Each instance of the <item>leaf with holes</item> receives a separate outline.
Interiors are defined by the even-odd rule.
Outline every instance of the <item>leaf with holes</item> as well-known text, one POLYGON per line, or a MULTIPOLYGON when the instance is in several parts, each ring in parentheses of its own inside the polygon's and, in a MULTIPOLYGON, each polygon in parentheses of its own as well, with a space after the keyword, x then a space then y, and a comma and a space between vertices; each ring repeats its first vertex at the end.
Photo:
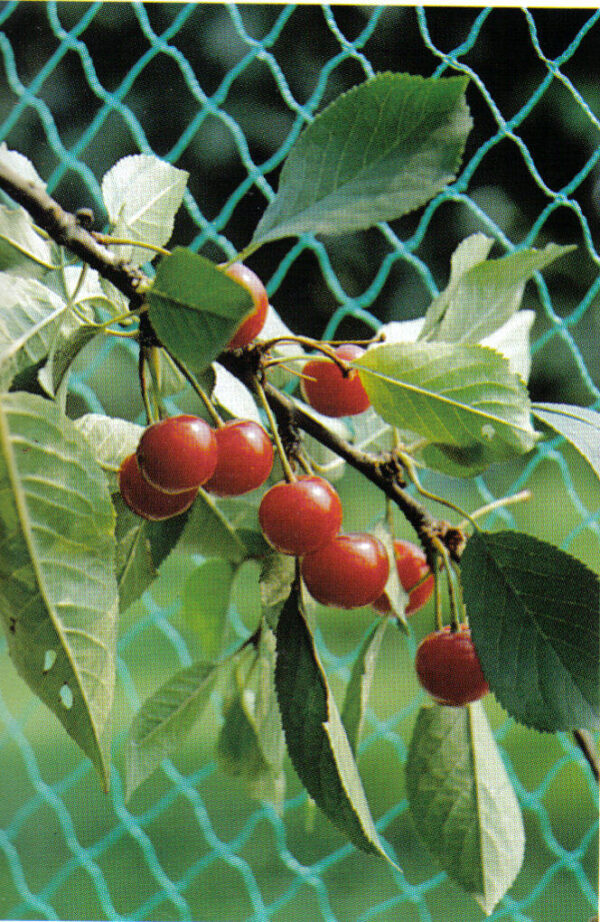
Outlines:
POLYGON ((573 251, 575 247, 549 244, 543 250, 525 249, 490 261, 486 257, 494 241, 481 234, 475 234, 463 241, 452 256, 451 277, 448 286, 432 303, 428 309, 420 336, 421 340, 457 343, 477 343, 500 328, 519 308, 527 281, 537 272, 544 269, 561 256, 573 251))
MULTIPOLYGON (((129 238, 160 247, 165 246, 172 235, 175 215, 181 205, 189 174, 152 155, 138 154, 122 157, 104 176, 102 182, 102 194, 112 227, 112 236, 129 238)), ((135 265, 140 265, 153 258, 155 254, 150 250, 140 247, 123 246, 114 248, 122 259, 135 265)))
POLYGON ((477 900, 486 914, 490 913, 515 880, 522 864, 524 852, 524 832, 521 811, 482 707, 477 703, 462 708, 431 705, 420 709, 412 734, 406 766, 406 783, 409 806, 417 831, 449 876, 477 900))
POLYGON ((180 361, 196 372, 203 372, 227 345, 245 315, 251 311, 253 306, 251 295, 244 287, 227 276, 210 261, 184 248, 176 248, 170 256, 162 259, 158 266, 155 279, 147 297, 151 323, 162 344, 180 361))
POLYGON ((525 534, 506 531, 492 534, 477 532, 468 540, 461 562, 461 579, 473 639, 485 676, 498 700, 515 719, 538 730, 551 731, 600 727, 598 678, 599 654, 600 578, 582 563, 556 547, 525 534))
POLYGON ((564 437, 588 462, 599 479, 600 477, 600 413, 590 409, 572 405, 548 403, 536 403, 531 406, 534 416, 564 437))
POLYGON ((361 734, 364 717, 370 694, 376 667, 377 659, 383 638, 388 622, 386 618, 379 619, 369 632, 362 645, 356 658, 347 687, 341 717, 352 750, 355 754, 361 734))
POLYGON ((382 221, 393 220, 423 205, 455 178, 472 123, 465 100, 466 79, 462 77, 435 79, 404 74, 382 73, 339 96, 304 130, 290 151, 281 173, 277 196, 269 205, 257 227, 251 246, 259 246, 268 241, 304 233, 339 234, 365 229, 382 221))
POLYGON ((363 851, 389 859, 383 850, 377 834, 351 748, 301 607, 298 590, 296 586, 281 611, 276 631, 276 652, 275 685, 288 751, 296 772, 310 795, 332 823, 363 851))
POLYGON ((372 347, 354 362, 374 408, 385 421, 408 435, 428 440, 421 452, 424 465, 448 474, 465 477, 484 470, 495 461, 508 460, 531 450, 539 438, 531 423, 529 396, 522 380, 510 371, 508 359, 488 348, 478 345, 456 345, 444 343, 397 343, 372 347))
POLYGON ((108 786, 110 752, 109 720, 115 680, 115 648, 118 599, 114 568, 114 513, 104 476, 73 424, 50 402, 31 394, 3 394, 0 400, 0 616, 7 635, 9 651, 17 670, 35 693, 52 710, 93 763, 104 784, 108 786))

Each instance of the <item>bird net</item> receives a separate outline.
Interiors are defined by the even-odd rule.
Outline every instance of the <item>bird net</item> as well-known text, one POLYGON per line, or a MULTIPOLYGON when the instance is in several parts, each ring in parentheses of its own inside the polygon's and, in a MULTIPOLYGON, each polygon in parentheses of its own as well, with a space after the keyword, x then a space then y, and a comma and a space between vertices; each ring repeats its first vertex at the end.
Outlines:
MULTIPOLYGON (((524 303, 535 310, 530 388, 534 398, 599 406, 600 258, 596 246, 600 200, 600 85, 597 78, 599 11, 273 5, 7 2, 0 6, 0 141, 28 156, 65 208, 92 207, 100 224, 105 218, 100 190, 101 176, 122 156, 139 152, 157 155, 191 173, 173 239, 216 260, 230 258, 245 245, 277 185, 278 170, 302 128, 338 93, 383 70, 442 76, 466 75, 474 126, 457 180, 419 213, 350 237, 320 239, 309 235, 264 247, 251 264, 267 283, 270 299, 292 329, 326 338, 365 337, 385 322, 419 317, 447 281, 451 254, 462 238, 478 230, 493 238, 499 254, 549 241, 577 244, 577 251, 527 287, 524 303)), ((89 763, 15 674, 4 646, 0 682, 0 917, 7 919, 214 920, 465 922, 482 918, 481 910, 447 878, 422 846, 408 813, 403 770, 411 728, 423 698, 410 669, 417 641, 432 613, 411 620, 410 637, 393 638, 381 657, 358 757, 379 833, 396 854, 402 873, 357 851, 313 808, 290 767, 283 811, 249 797, 243 785, 220 772, 213 757, 219 702, 182 753, 159 769, 128 802, 124 801, 122 748, 130 720, 146 696, 177 668, 198 656, 194 631, 180 621, 181 588, 193 562, 183 552, 169 560, 159 578, 121 619, 111 791, 103 795, 89 763)), ((598 860, 597 789, 590 769, 569 734, 538 734, 517 725, 492 701, 487 713, 523 810, 527 841, 523 870, 490 919, 588 921, 595 913, 598 860)), ((558 438, 544 442, 519 465, 510 465, 453 488, 465 508, 529 487, 531 503, 491 513, 486 523, 523 528, 550 540, 599 568, 600 520, 597 485, 580 457, 558 438)), ((70 382, 71 412, 118 412, 141 418, 133 351, 114 343, 86 352, 70 382)), ((319 650, 335 691, 342 690, 370 620, 360 614, 350 628, 334 615, 316 629, 319 650)), ((252 573, 235 587, 228 616, 232 641, 247 638, 253 618, 252 573)), ((362 485, 351 476, 346 498, 360 520, 362 485)))

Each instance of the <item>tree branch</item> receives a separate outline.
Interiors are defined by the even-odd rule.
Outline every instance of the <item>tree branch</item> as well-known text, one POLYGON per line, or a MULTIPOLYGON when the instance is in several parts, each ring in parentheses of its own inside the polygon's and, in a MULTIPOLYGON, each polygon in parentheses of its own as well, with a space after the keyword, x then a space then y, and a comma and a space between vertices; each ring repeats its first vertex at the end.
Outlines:
POLYGON ((590 733, 584 730, 575 730, 573 733, 574 740, 580 749, 589 765, 596 781, 599 782, 600 778, 600 759, 597 748, 590 733))
MULTIPOLYGON (((429 558, 433 555, 432 537, 440 538, 457 557, 465 539, 459 530, 434 519, 423 506, 402 487, 402 469, 391 453, 387 455, 376 455, 362 451, 338 437, 325 426, 308 414, 291 398, 265 382, 264 392, 279 422, 283 427, 295 427, 307 433, 332 450, 375 485, 398 506, 418 534, 429 558)), ((143 294, 150 282, 147 276, 140 270, 121 261, 107 248, 99 243, 76 216, 64 210, 40 185, 25 179, 5 164, 0 163, 0 188, 29 213, 37 225, 60 245, 64 246, 97 271, 125 295, 133 307, 139 307, 143 301, 143 294)), ((254 361, 251 353, 226 352, 218 360, 252 389, 258 367, 259 352, 255 354, 254 361)), ((147 315, 142 315, 143 326, 142 333, 152 341, 152 332, 147 315)))
POLYGON ((134 308, 141 305, 143 297, 139 289, 148 284, 150 280, 139 269, 124 263, 112 252, 100 244, 90 232, 84 228, 75 215, 65 211, 41 186, 29 180, 24 179, 10 167, 0 162, 0 188, 28 212, 36 224, 50 236, 58 244, 64 246, 95 269, 125 295, 134 308))

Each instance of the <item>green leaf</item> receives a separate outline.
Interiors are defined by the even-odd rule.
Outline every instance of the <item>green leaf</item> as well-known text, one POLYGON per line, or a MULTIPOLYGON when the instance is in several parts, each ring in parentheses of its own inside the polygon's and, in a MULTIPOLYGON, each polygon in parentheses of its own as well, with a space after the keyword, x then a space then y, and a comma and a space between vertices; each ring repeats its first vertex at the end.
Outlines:
POLYGON ((25 180, 35 183, 45 189, 46 185, 40 177, 33 164, 27 157, 18 152, 8 148, 6 142, 0 143, 0 162, 1 162, 15 171, 25 180))
POLYGON ((394 540, 386 521, 381 519, 371 531, 385 546, 389 560, 389 574, 384 591, 388 599, 391 613, 396 617, 398 626, 406 633, 408 633, 408 624, 406 618, 405 611, 409 601, 409 595, 403 588, 399 580, 394 545, 394 540))
POLYGON ((109 720, 115 680, 115 648, 118 601, 114 567, 114 513, 104 477, 72 423, 52 403, 34 395, 19 393, 0 396, 0 613, 14 665, 29 686, 55 714, 95 766, 104 784, 108 785, 110 750, 109 720))
POLYGON ((312 798, 334 825, 347 836, 352 843, 364 851, 387 858, 380 843, 369 809, 362 784, 350 745, 300 605, 299 593, 296 586, 281 611, 276 632, 277 652, 275 679, 278 700, 288 751, 296 772, 312 798))
POLYGON ((113 475, 110 482, 114 492, 118 488, 116 476, 123 460, 135 451, 145 427, 116 417, 111 417, 103 414, 89 413, 82 416, 75 420, 75 425, 88 444, 97 462, 109 475, 113 475))
POLYGON ((566 404, 542 403, 533 403, 532 410, 534 416, 564 437, 589 463, 599 479, 600 477, 600 413, 590 409, 566 404))
POLYGON ((35 229, 28 213, 22 208, 10 209, 5 206, 0 205, 0 271, 13 271, 22 276, 40 276, 51 264, 51 249, 50 245, 35 229))
POLYGON ((444 343, 399 343, 372 347, 354 362, 374 408, 384 421, 408 434, 426 439, 429 443, 421 450, 425 466, 456 476, 468 476, 484 470, 493 462, 511 459, 532 449, 539 438, 531 424, 529 399, 525 385, 509 368, 508 360, 491 349, 477 345, 455 345, 444 343))
POLYGON ((271 629, 275 629, 281 609, 291 593, 293 584, 296 577, 296 559, 290 556, 271 552, 263 559, 259 579, 259 588, 261 603, 266 621, 271 629))
POLYGON ((385 72, 374 77, 338 97, 304 130, 290 151, 281 173, 277 196, 268 206, 256 230, 251 245, 259 246, 267 241, 306 233, 339 234, 367 228, 379 222, 395 219, 423 205, 453 180, 459 167, 466 140, 472 125, 464 96, 467 80, 461 77, 438 79, 385 72))
POLYGON ((476 532, 468 541, 460 563, 465 602, 473 638, 485 676, 498 700, 515 719, 538 730, 551 731, 600 727, 598 678, 599 656, 600 579, 581 562, 548 543, 524 534, 506 531, 491 534, 476 532))
MULTIPOLYGON (((166 245, 172 235, 175 215, 181 205, 189 174, 152 155, 138 154, 121 158, 104 176, 102 182, 102 194, 113 230, 113 236, 130 238, 159 247, 166 245)), ((116 250, 121 258, 135 265, 143 264, 154 257, 152 251, 139 247, 120 247, 116 250)))
POLYGON ((41 384, 51 396, 56 395, 73 362, 79 354, 102 330, 97 323, 86 323, 74 318, 74 322, 68 325, 62 324, 54 339, 46 364, 40 373, 39 378, 41 384))
POLYGON ((271 631, 263 624, 259 645, 247 671, 247 676, 245 680, 240 676, 240 669, 236 670, 235 687, 229 695, 224 711, 224 721, 217 744, 217 751, 220 767, 231 775, 244 781, 250 796, 273 803, 278 812, 282 813, 285 788, 285 776, 283 765, 285 742, 276 697, 273 677, 275 656, 275 640, 271 631))
POLYGON ((215 682, 230 665, 229 661, 222 664, 199 662, 179 670, 145 701, 135 717, 129 731, 125 751, 125 800, 153 773, 162 760, 184 743, 196 721, 200 718, 209 701, 215 682))
POLYGON ((226 615, 229 607, 231 590, 235 570, 228 561, 216 558, 203 561, 188 577, 183 588, 182 607, 179 616, 187 628, 191 628, 199 638, 203 656, 210 661, 219 655, 222 646, 226 615))
POLYGON ((544 250, 526 249, 492 260, 485 259, 494 241, 481 234, 475 234, 463 241, 453 255, 449 286, 432 303, 428 309, 419 339, 442 341, 453 343, 477 343, 501 327, 519 308, 527 281, 537 272, 544 269, 558 258, 574 250, 574 246, 547 245, 544 250))
POLYGON ((137 601, 158 575, 152 558, 148 533, 148 523, 131 511, 118 494, 112 498, 117 514, 115 535, 117 544, 116 555, 116 573, 121 612, 126 611, 133 602, 137 601))
POLYGON ((421 708, 412 734, 406 766, 406 783, 409 806, 417 830, 430 850, 451 878, 476 899, 486 914, 490 914, 497 903, 512 885, 522 865, 524 850, 524 832, 521 811, 482 707, 477 703, 461 708, 432 705, 421 708))
POLYGON ((354 664, 347 687, 341 717, 353 754, 356 751, 362 730, 363 721, 370 694, 376 666, 377 659, 383 638, 388 622, 388 618, 380 618, 373 626, 362 644, 354 664))
POLYGON ((246 546, 237 533, 236 528, 220 508, 218 503, 211 495, 200 489, 198 496, 192 507, 181 539, 186 545, 191 553, 197 553, 205 557, 220 557, 231 562, 238 563, 245 559, 247 555, 246 546))
POLYGON ((7 273, 0 273, 0 378, 5 374, 12 376, 45 357, 49 350, 54 335, 67 311, 67 304, 46 286, 34 279, 21 278, 7 273))
POLYGON ((203 372, 226 346, 244 317, 252 308, 252 298, 248 291, 208 260, 184 248, 176 248, 171 255, 160 261, 152 287, 147 295, 151 323, 162 344, 177 358, 193 371, 203 372))

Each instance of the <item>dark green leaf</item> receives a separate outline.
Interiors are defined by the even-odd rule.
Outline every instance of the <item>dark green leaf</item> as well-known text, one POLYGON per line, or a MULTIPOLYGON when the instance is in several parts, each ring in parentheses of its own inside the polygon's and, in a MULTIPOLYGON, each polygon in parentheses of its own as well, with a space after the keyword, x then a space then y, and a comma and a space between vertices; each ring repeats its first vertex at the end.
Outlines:
POLYGON ((259 578, 259 586, 261 602, 266 620, 270 628, 275 629, 278 617, 282 607, 289 596, 296 576, 296 559, 290 556, 271 552, 263 561, 259 578))
POLYGON ((275 682, 280 711, 289 755, 299 777, 310 795, 334 825, 339 829, 361 850, 387 858, 381 846, 369 809, 350 745, 300 606, 299 592, 296 586, 281 611, 276 632, 277 651, 275 682))
POLYGON ((406 766, 406 785, 410 809, 417 830, 430 850, 452 879, 477 899, 485 913, 489 914, 514 881, 522 863, 524 850, 524 831, 520 809, 482 707, 477 703, 461 708, 432 705, 420 709, 411 739, 406 766))
POLYGON ((356 658, 347 687, 341 717, 352 751, 356 752, 362 729, 363 721, 371 690, 377 659, 385 631, 388 623, 387 618, 380 618, 369 632, 362 645, 356 658))
POLYGON ((107 787, 110 761, 110 717, 115 678, 115 651, 118 599, 115 572, 114 511, 103 474, 72 422, 63 416, 56 405, 32 394, 14 393, 0 398, 0 612, 12 661, 27 684, 56 715, 90 759, 107 787))
POLYGON ((171 255, 161 260, 151 289, 147 295, 151 323, 162 344, 180 361, 196 372, 203 372, 222 351, 232 337, 243 318, 252 308, 252 299, 247 290, 231 279, 212 262, 184 248, 176 248, 171 255))
POLYGON ((521 379, 510 371, 508 360, 494 351, 478 345, 456 345, 437 343, 399 343, 372 347, 354 363, 375 409, 382 419, 406 433, 426 439, 428 443, 421 451, 423 461, 428 467, 458 476, 469 476, 500 460, 508 460, 533 448, 538 437, 531 424, 529 396, 521 379))
POLYGON ((563 404, 543 403, 532 404, 532 411, 535 416, 562 436, 588 461, 598 478, 600 478, 600 413, 593 410, 581 407, 563 404))
POLYGON ((181 539, 190 553, 197 553, 206 557, 219 557, 234 562, 240 562, 247 557, 247 549, 242 539, 238 536, 236 528, 211 495, 200 489, 198 496, 191 508, 181 539))
POLYGON ((490 534, 477 532, 468 540, 462 559, 461 568, 464 596, 474 641, 486 678, 499 701, 514 718, 539 730, 551 731, 600 727, 599 706, 599 641, 600 579, 591 570, 562 550, 528 535, 508 531, 490 534))
POLYGON ((126 611, 132 603, 139 599, 156 577, 157 573, 151 556, 147 530, 148 522, 138 516, 129 509, 118 494, 112 498, 117 512, 116 529, 115 535, 117 543, 116 572, 121 612, 126 611))
POLYGON ((383 73, 339 96, 303 131, 287 158, 281 174, 278 194, 267 208, 256 230, 252 244, 261 245, 267 241, 305 233, 338 234, 364 229, 381 221, 392 220, 424 204, 455 178, 472 123, 464 97, 467 80, 461 77, 435 79, 403 74, 383 73))

